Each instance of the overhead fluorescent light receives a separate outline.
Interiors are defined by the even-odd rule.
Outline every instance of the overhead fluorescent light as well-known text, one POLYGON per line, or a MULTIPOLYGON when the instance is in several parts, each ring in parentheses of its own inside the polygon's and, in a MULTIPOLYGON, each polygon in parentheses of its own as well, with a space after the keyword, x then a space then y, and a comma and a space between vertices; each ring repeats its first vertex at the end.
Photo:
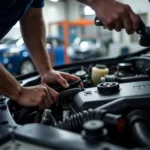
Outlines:
POLYGON ((54 2, 58 2, 60 0, 50 0, 48 1, 54 2))
POLYGON ((86 6, 84 8, 84 14, 87 15, 95 15, 95 13, 93 9, 90 8, 92 7, 86 6))

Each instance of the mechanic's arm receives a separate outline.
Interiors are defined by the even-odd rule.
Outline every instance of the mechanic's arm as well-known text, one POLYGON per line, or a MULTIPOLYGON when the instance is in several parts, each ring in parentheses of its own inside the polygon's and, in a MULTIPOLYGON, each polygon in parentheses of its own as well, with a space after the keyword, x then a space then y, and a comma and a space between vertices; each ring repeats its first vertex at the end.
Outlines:
POLYGON ((27 46, 29 50, 33 61, 35 65, 38 70, 38 72, 42 75, 46 72, 52 69, 52 68, 49 57, 48 52, 46 48, 46 36, 45 25, 42 13, 42 8, 30 8, 26 14, 25 15, 20 22, 21 23, 21 27, 22 35, 24 39, 25 43, 27 46))
POLYGON ((44 107, 50 107, 57 98, 58 97, 58 93, 53 90, 45 85, 41 85, 30 87, 22 87, 10 73, 3 67, 1 63, 0 64, 0 95, 3 95, 10 98, 14 100, 21 105, 26 106, 39 106, 37 105, 44 107))
POLYGON ((78 0, 78 1, 90 6, 91 7, 95 10, 97 17, 103 22, 104 26, 104 28, 109 28, 107 29, 111 30, 115 29, 117 31, 121 31, 122 27, 123 26, 128 34, 132 34, 133 32, 137 30, 138 26, 139 18, 138 20, 137 14, 136 16, 132 10, 129 5, 123 4, 119 2, 116 0, 78 0))
POLYGON ((76 80, 80 78, 78 78, 69 74, 62 72, 60 72, 53 70, 51 65, 50 58, 48 54, 48 52, 46 48, 46 38, 45 25, 43 17, 42 8, 33 8, 31 7, 25 15, 20 22, 21 26, 22 35, 27 46, 31 54, 32 59, 40 75, 41 75, 42 83, 48 83, 46 82, 53 83, 60 83, 62 86, 67 87, 69 86, 67 81, 72 80, 76 80))

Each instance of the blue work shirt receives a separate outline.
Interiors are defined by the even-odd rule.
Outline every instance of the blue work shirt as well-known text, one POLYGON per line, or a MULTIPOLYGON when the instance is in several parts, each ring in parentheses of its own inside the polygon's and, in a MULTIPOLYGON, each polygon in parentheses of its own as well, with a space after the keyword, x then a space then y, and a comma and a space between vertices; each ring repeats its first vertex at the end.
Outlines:
POLYGON ((30 7, 38 8, 42 8, 44 5, 44 0, 3 0, 2 2, 1 0, 0 7, 0 41, 9 31, 22 17, 27 11, 30 7))

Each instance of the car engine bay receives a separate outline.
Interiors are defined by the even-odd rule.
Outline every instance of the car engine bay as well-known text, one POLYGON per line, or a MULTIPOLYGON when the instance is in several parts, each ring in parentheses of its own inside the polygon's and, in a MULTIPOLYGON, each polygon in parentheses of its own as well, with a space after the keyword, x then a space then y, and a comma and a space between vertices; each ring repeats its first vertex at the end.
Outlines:
MULTIPOLYGON (((150 108, 150 49, 147 48, 138 52, 117 57, 118 58, 99 58, 92 60, 84 61, 55 67, 56 70, 63 71, 78 76, 81 80, 68 83, 70 84, 69 88, 65 89, 58 85, 52 84, 47 85, 59 92, 59 98, 49 109, 41 109, 37 107, 24 107, 19 105, 9 98, 2 96, 0 98, 0 150, 24 150, 28 149, 37 150, 104 150, 146 150, 150 149, 150 108)), ((25 75, 16 78, 23 87, 39 85, 41 80, 37 72, 25 75)), ((139 44, 146 47, 150 46, 149 41, 150 30, 141 22, 138 32, 141 36, 140 37, 139 44)), ((101 25, 99 21, 95 20, 97 25, 101 25)))
MULTIPOLYGON (((99 59, 61 66, 54 68, 57 70, 64 71, 80 77, 81 80, 70 83, 70 88, 65 89, 58 85, 48 85, 59 92, 59 100, 48 109, 31 108, 20 106, 12 100, 3 96, 0 99, 0 139, 1 137, 0 149, 17 149, 21 150, 26 149, 46 149, 59 150, 61 149, 70 150, 68 149, 77 150, 91 149, 96 150, 126 150, 130 149, 137 150, 142 150, 149 149, 150 143, 149 141, 150 137, 149 125, 150 121, 150 58, 150 50, 148 47, 147 49, 128 55, 115 58, 99 59)), ((31 86, 40 84, 40 77, 37 72, 19 77, 17 79, 22 86, 31 86)))

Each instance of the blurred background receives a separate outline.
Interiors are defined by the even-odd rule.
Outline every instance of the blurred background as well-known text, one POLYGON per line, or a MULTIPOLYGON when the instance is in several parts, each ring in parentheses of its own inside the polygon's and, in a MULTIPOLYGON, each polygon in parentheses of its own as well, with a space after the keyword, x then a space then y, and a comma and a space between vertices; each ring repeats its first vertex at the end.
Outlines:
MULTIPOLYGON (((53 66, 56 66, 90 59, 94 59, 100 57, 116 57, 122 55, 128 54, 142 49, 142 47, 138 45, 138 35, 134 34, 129 37, 123 29, 121 32, 109 31, 100 27, 96 27, 94 24, 94 20, 95 16, 94 12, 91 8, 80 3, 75 0, 45 0, 45 6, 43 10, 46 25, 47 43, 47 47, 51 61, 53 66)), ((35 68, 30 57, 30 55, 21 37, 19 21, 4 38, 0 42, 0 62, 4 65, 6 69, 14 75, 23 75, 35 71, 35 68)), ((140 15, 145 24, 150 25, 150 5, 148 0, 136 0, 136 4, 134 0, 120 0, 121 2, 129 4, 134 11, 136 13, 140 15)))

